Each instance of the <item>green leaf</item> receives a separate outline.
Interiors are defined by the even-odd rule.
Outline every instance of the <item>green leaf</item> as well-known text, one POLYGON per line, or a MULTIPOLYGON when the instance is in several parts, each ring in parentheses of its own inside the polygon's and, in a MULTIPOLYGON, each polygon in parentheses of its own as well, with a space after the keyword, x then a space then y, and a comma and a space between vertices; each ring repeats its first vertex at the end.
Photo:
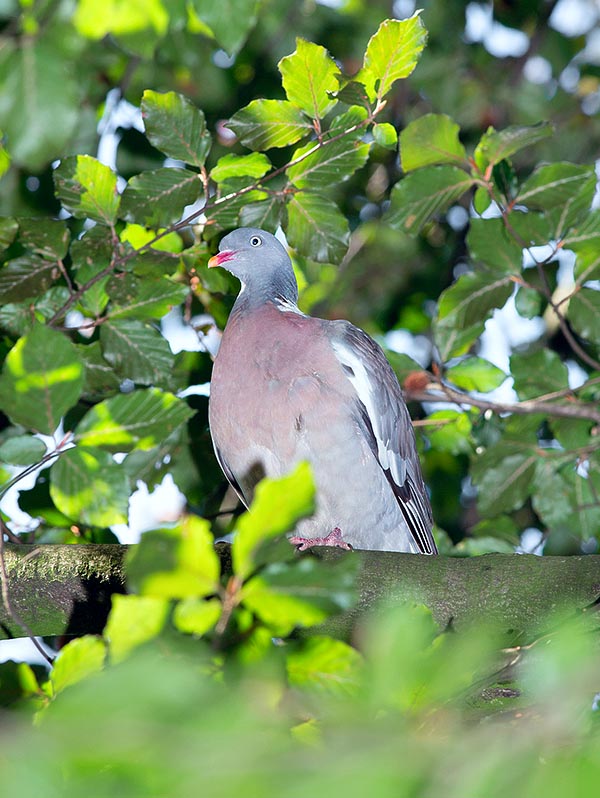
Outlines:
POLYGON ((127 658, 133 649, 157 637, 162 630, 168 617, 170 606, 167 599, 148 596, 141 596, 113 594, 112 599, 112 608, 104 632, 104 636, 109 643, 110 658, 113 663, 119 662, 127 658))
POLYGON ((518 203, 523 204, 530 208, 547 210, 571 201, 577 194, 589 181, 594 172, 593 167, 581 166, 566 162, 560 162, 538 167, 522 186, 518 196, 518 203))
POLYGON ((534 449, 519 451, 518 446, 507 443, 500 443, 488 448, 474 463, 470 474, 478 488, 478 507, 482 515, 490 517, 511 512, 522 506, 533 489, 533 481, 538 457, 534 449))
POLYGON ((468 538, 461 540, 451 552, 453 556, 480 556, 492 553, 515 554, 515 545, 505 540, 489 536, 481 536, 476 538, 468 538))
POLYGON ((477 273, 467 273, 460 276, 456 282, 441 294, 438 305, 438 315, 435 325, 435 339, 443 361, 450 357, 463 354, 482 332, 485 322, 494 309, 503 307, 513 290, 513 284, 508 275, 491 281, 488 275, 477 273))
POLYGON ((357 650, 345 642, 330 637, 314 635, 303 641, 302 645, 289 653, 286 660, 288 678, 291 686, 297 688, 305 688, 335 695, 346 696, 355 694, 360 685, 363 667, 363 658, 357 650))
POLYGON ((220 562, 214 548, 214 541, 208 521, 194 516, 188 516, 176 527, 145 532, 140 543, 129 555, 127 566, 128 581, 132 587, 144 595, 167 599, 200 598, 219 592, 220 562))
POLYGON ((454 410, 442 410, 431 413, 428 417, 428 422, 439 422, 439 427, 433 426, 427 428, 427 436, 435 450, 446 451, 454 455, 472 452, 471 433, 472 426, 468 413, 454 410))
POLYGON ((532 496, 532 506, 542 523, 551 529, 560 526, 567 526, 575 511, 573 486, 569 484, 561 474, 557 472, 554 464, 542 459, 536 466, 535 483, 535 489, 532 496))
POLYGON ((202 190, 202 186, 199 176, 195 173, 186 169, 164 167, 159 169, 144 172, 131 178, 122 196, 121 207, 121 215, 128 220, 153 228, 165 227, 181 218, 185 206, 192 204, 198 199, 202 190))
POLYGON ((57 195, 66 209, 70 211, 76 218, 88 218, 104 224, 111 225, 115 223, 119 209, 120 197, 117 190, 117 176, 110 168, 89 155, 69 156, 62 160, 60 166, 54 171, 53 176, 57 195))
POLYGON ((498 218, 486 219, 471 219, 467 240, 472 260, 481 262, 496 272, 508 274, 520 274, 522 269, 523 256, 521 247, 508 233, 502 219, 498 218))
POLYGON ((160 93, 147 89, 142 96, 141 109, 147 138, 158 149, 169 157, 197 167, 203 167, 211 146, 211 136, 207 130, 204 114, 189 99, 175 92, 160 93))
POLYGON ((29 256, 25 255, 12 260, 0 267, 0 300, 2 304, 21 301, 40 295, 49 288, 59 275, 56 264, 33 255, 29 256))
POLYGON ((295 627, 309 627, 321 623, 333 613, 351 609, 356 599, 354 583, 358 565, 356 558, 346 557, 336 567, 311 557, 304 557, 291 564, 276 562, 268 565, 246 583, 242 590, 242 603, 278 636, 288 636, 295 627))
POLYGON ((291 530, 299 520, 311 514, 314 508, 314 485, 309 465, 301 462, 291 474, 278 480, 264 479, 257 486, 253 503, 249 511, 240 516, 236 525, 236 534, 232 546, 232 560, 235 574, 243 580, 251 574, 256 564, 254 559, 258 549, 262 544, 291 530))
POLYGON ((70 641, 61 649, 53 664, 52 670, 50 674, 50 681, 54 696, 68 687, 103 669, 106 653, 106 649, 102 639, 92 635, 86 635, 70 641))
POLYGON ((228 126, 236 135, 243 144, 253 150, 264 150, 274 147, 282 147, 295 143, 312 131, 312 126, 301 110, 288 101, 259 99, 253 101, 233 115, 228 122, 228 126))
POLYGON ((110 317, 112 321, 125 318, 144 319, 160 319, 172 309, 184 302, 189 293, 189 287, 165 278, 155 279, 147 278, 142 281, 134 294, 123 305, 122 300, 111 307, 110 317))
POLYGON ((183 633, 198 636, 202 636, 212 629, 218 621, 222 612, 222 605, 220 600, 216 598, 205 600, 191 597, 181 600, 176 606, 173 615, 173 621, 176 628, 183 633))
POLYGON ((460 127, 449 116, 442 114, 426 114, 410 123, 400 134, 400 153, 402 168, 406 172, 433 164, 445 164, 460 163, 465 164, 467 160, 466 152, 458 137, 460 127))
POLYGON ((138 384, 147 385, 167 384, 171 375, 175 358, 168 342, 152 325, 139 321, 126 319, 107 322, 101 326, 100 339, 103 357, 115 370, 122 379, 127 378, 138 384))
POLYGON ((299 189, 325 190, 335 184, 348 179, 354 172, 365 164, 369 156, 370 144, 363 142, 360 138, 362 131, 362 124, 366 118, 366 109, 354 107, 334 119, 328 135, 324 137, 322 146, 316 145, 312 142, 295 151, 292 160, 303 159, 286 169, 286 173, 289 179, 299 189), (347 130, 351 131, 338 140, 330 140, 347 130))
POLYGON ((46 434, 53 434, 65 412, 75 405, 81 394, 83 383, 83 367, 76 348, 66 336, 42 325, 35 325, 30 333, 19 340, 7 355, 0 380, 0 406, 13 422, 46 434))
POLYGON ((567 317, 574 330, 583 338, 597 345, 600 345, 600 291, 593 289, 583 287, 570 298, 567 317))
POLYGON ((394 186, 391 193, 391 203, 386 218, 391 227, 415 236, 426 222, 447 208, 464 194, 474 183, 474 179, 462 170, 454 166, 444 165, 427 167, 415 173, 409 174, 394 186))
POLYGON ((515 307, 520 316, 530 319, 540 315, 542 310, 542 297, 538 290, 532 287, 526 286, 519 286, 515 298, 515 307))
POLYGON ((76 442, 85 447, 101 447, 114 452, 129 451, 135 447, 145 450, 150 449, 157 445, 194 414, 184 401, 169 393, 152 388, 115 396, 96 405, 87 412, 79 424, 76 433, 76 442))
POLYGON ((131 491, 127 474, 124 468, 114 460, 109 453, 99 449, 75 447, 64 452, 52 467, 51 474, 50 494, 55 505, 62 513, 76 522, 95 527, 107 527, 113 524, 126 523, 128 515, 128 504, 131 491))
POLYGON ((282 81, 288 100, 298 106, 313 119, 322 119, 338 101, 330 96, 339 88, 338 77, 340 73, 338 67, 325 48, 297 37, 295 52, 281 59, 278 66, 282 76, 282 81))
POLYGON ((166 33, 170 16, 160 0, 146 0, 142 3, 122 2, 122 0, 80 0, 73 19, 74 25, 81 35, 89 38, 98 40, 104 38, 107 34, 124 35, 147 32, 153 30, 161 36, 166 33))
POLYGON ((49 260, 56 261, 64 258, 68 250, 70 237, 65 222, 49 219, 37 218, 23 219, 19 219, 19 239, 21 243, 35 254, 49 260))
MULTIPOLYGON (((230 55, 235 55, 241 48, 250 32, 256 23, 259 6, 258 0, 221 0, 217 3, 212 0, 191 0, 188 6, 188 12, 195 15, 194 23, 198 22, 201 29, 197 32, 208 33, 205 29, 207 25, 219 45, 230 55)), ((194 32, 194 25, 189 26, 194 32)))
POLYGON ((83 390, 84 394, 101 395, 117 393, 121 380, 110 363, 102 357, 101 345, 99 341, 94 341, 93 343, 84 345, 76 345, 84 367, 84 385, 83 390))
POLYGON ((398 135, 395 127, 388 123, 383 123, 379 124, 375 124, 372 129, 372 132, 374 140, 377 145, 386 149, 396 150, 398 143, 398 135))
POLYGON ((474 159, 480 170, 484 171, 488 166, 497 164, 522 149, 545 139, 553 135, 553 126, 547 122, 541 122, 532 126, 512 126, 498 132, 490 126, 480 140, 474 152, 474 159))
POLYGON ((262 153, 254 153, 246 155, 228 154, 220 158, 216 165, 212 169, 210 175, 213 180, 218 183, 234 178, 247 176, 257 179, 263 177, 272 167, 271 163, 267 156, 262 153))
POLYGON ((40 461, 44 456, 46 452, 46 446, 40 439, 27 435, 17 435, 6 440, 0 445, 0 461, 14 465, 27 466, 40 461))
POLYGON ((583 245, 577 245, 576 260, 574 274, 577 284, 580 285, 588 281, 600 279, 600 248, 595 244, 587 243, 583 245))
POLYGON ((43 36, 22 36, 17 39, 5 37, 0 54, 0 125, 6 137, 9 152, 14 163, 33 173, 38 173, 54 159, 62 156, 75 131, 80 113, 81 82, 78 78, 76 69, 65 58, 58 41, 51 34, 43 36))
POLYGON ((480 357, 472 356, 464 359, 459 363, 449 368, 446 373, 447 378, 457 386, 468 391, 474 391, 487 392, 499 387, 507 377, 503 371, 488 361, 480 357))
POLYGON ((303 254, 318 262, 331 263, 339 263, 346 253, 350 239, 350 234, 346 217, 341 213, 333 201, 316 193, 303 191, 294 195, 287 206, 288 219, 286 233, 289 244, 303 254))
POLYGON ((3 250, 7 249, 12 243, 16 236, 19 226, 17 220, 11 217, 0 217, 0 249, 3 250))
POLYGON ((557 353, 545 348, 531 354, 513 354, 510 359, 510 368, 514 381, 514 387, 520 400, 532 399, 568 387, 568 373, 566 365, 562 362, 557 353))
POLYGON ((364 84, 371 100, 381 100, 389 91, 396 80, 408 77, 414 69, 426 42, 427 34, 417 12, 411 17, 402 21, 390 19, 383 21, 378 30, 370 39, 367 47, 362 68, 355 77, 356 81, 364 84))
POLYGON ((241 226, 252 227, 257 227, 275 233, 281 222, 281 218, 283 210, 283 204, 281 198, 275 195, 263 201, 248 203, 243 206, 240 212, 239 218, 241 226))
MULTIPOLYGON (((587 212, 584 219, 577 226, 570 230, 564 241, 565 248, 572 248, 578 252, 583 251, 591 251, 595 250, 597 254, 600 250, 600 208, 587 212)), ((591 182, 594 183, 593 176, 591 182)))

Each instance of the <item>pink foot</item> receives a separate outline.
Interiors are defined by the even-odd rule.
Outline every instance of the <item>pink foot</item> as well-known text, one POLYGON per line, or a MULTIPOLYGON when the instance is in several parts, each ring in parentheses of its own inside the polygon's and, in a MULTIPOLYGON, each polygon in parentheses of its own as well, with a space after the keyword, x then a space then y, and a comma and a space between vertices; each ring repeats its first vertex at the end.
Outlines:
POLYGON ((347 550, 354 550, 350 544, 343 540, 341 530, 336 526, 326 537, 306 538, 295 536, 289 538, 290 543, 296 546, 298 551, 305 551, 316 546, 325 546, 338 547, 347 550))

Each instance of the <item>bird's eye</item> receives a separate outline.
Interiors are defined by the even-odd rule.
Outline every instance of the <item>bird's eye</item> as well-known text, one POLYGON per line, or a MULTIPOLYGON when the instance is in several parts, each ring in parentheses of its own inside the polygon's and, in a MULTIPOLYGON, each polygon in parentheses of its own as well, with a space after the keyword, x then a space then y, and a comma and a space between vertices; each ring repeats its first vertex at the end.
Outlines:
POLYGON ((252 247, 257 247, 261 245, 262 243, 262 239, 258 236, 254 236, 250 239, 250 243, 252 247))

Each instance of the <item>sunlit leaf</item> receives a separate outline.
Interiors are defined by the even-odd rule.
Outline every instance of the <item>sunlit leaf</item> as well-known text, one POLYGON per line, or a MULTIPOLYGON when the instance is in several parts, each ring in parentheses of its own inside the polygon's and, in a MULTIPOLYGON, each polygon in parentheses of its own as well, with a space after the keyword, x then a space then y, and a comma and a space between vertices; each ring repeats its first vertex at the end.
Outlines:
POLYGON ((66 688, 103 669, 106 653, 106 648, 102 639, 91 635, 87 635, 68 642, 60 651, 54 662, 50 677, 50 682, 52 686, 52 690, 55 695, 61 692, 66 688))
POLYGON ((462 389, 469 391, 475 391, 488 392, 498 387, 503 383, 507 376, 503 371, 485 359, 476 356, 472 356, 449 368, 446 373, 449 380, 462 389))
POLYGON ((373 137, 376 144, 386 149, 395 150, 398 145, 398 135, 394 126, 388 123, 382 123, 380 124, 375 124, 372 129, 373 137))
POLYGON ((156 228, 165 227, 181 218, 185 206, 192 204, 198 199, 203 187, 197 174, 184 169, 167 167, 144 172, 131 178, 122 196, 121 207, 121 214, 124 218, 148 227, 156 228))
POLYGON ((337 78, 340 74, 338 67, 325 48, 312 42, 300 38, 296 39, 296 51, 279 62, 278 67, 282 75, 282 81, 288 100, 301 108, 313 119, 321 119, 338 102, 330 96, 339 88, 339 83, 337 78))
POLYGON ((116 594, 112 596, 112 608, 104 631, 104 635, 109 644, 110 658, 113 663, 122 661, 137 647, 151 640, 160 634, 168 617, 170 607, 167 599, 150 596, 120 595, 116 594))
POLYGON ((299 108, 287 101, 258 99, 236 112, 228 122, 228 126, 236 135, 243 144, 253 150, 264 150, 274 147, 283 147, 294 143, 308 134, 312 129, 312 125, 299 108))
POLYGON ((467 412, 452 410, 439 410, 428 415, 428 421, 433 425, 427 427, 427 436, 436 450, 449 452, 454 455, 472 452, 471 431, 471 420, 467 412), (439 423, 437 427, 435 422, 439 423))
POLYGON ((65 158, 54 172, 54 179, 57 195, 66 209, 78 218, 89 218, 108 225, 114 224, 119 209, 120 199, 117 189, 117 176, 109 167, 88 155, 78 155, 65 158))
POLYGON ((207 34, 206 26, 219 44, 229 55, 235 55, 241 48, 250 32, 256 23, 259 7, 257 0, 221 0, 217 2, 210 0, 191 0, 188 6, 188 12, 191 18, 190 29, 195 32, 197 26, 201 29, 197 31, 207 34))
POLYGON ((173 622, 177 629, 186 634, 192 634, 196 636, 202 636, 212 629, 217 623, 222 612, 222 605, 220 600, 216 598, 210 599, 199 599, 192 597, 182 599, 176 606, 173 615, 173 622))
POLYGON ((152 448, 192 416, 193 412, 184 401, 171 394, 153 388, 143 390, 138 390, 128 394, 120 394, 97 404, 88 411, 77 427, 75 439, 81 445, 87 447, 102 447, 111 451, 128 451, 134 447, 144 450, 152 448))
POLYGON ((359 686, 362 674, 363 660, 361 655, 356 649, 344 642, 328 637, 314 635, 288 654, 286 661, 287 672, 290 683, 294 687, 319 691, 345 696, 354 694, 359 686))
POLYGON ((238 577, 245 579, 255 568, 254 557, 261 544, 291 530, 300 519, 311 514, 314 507, 314 486, 310 468, 307 463, 301 463, 291 474, 278 480, 265 479, 258 484, 251 508, 238 519, 236 525, 236 534, 232 547, 233 568, 238 577))
POLYGON ((293 196, 286 209, 288 218, 286 233, 290 245, 301 253, 318 262, 331 263, 340 262, 347 250, 350 238, 350 234, 347 220, 333 201, 319 194, 303 191, 293 196))
POLYGON ((119 0, 80 0, 77 6, 73 20, 77 29, 82 35, 92 39, 101 39, 108 34, 123 35, 144 32, 152 28, 157 34, 164 35, 168 27, 169 15, 161 0, 146 0, 142 3, 119 0))
POLYGON ((466 152, 458 137, 460 126, 445 114, 427 114, 413 121, 400 132, 400 154, 402 167, 405 173, 425 166, 437 164, 466 163, 466 152))
POLYGON ((467 242, 472 259, 483 264, 498 273, 520 274, 523 260, 522 248, 508 232, 502 219, 497 218, 487 219, 471 219, 467 242))
POLYGON ((35 325, 28 335, 19 339, 6 358, 0 381, 0 406, 13 422, 46 434, 52 434, 56 429, 64 413, 76 403, 81 394, 84 379, 83 366, 76 348, 66 336, 42 325, 35 325))
POLYGON ((105 527, 127 521, 128 505, 131 489, 127 474, 121 465, 117 464, 109 453, 99 449, 75 447, 64 452, 53 466, 51 472, 50 494, 57 508, 69 518, 90 526, 105 527))
POLYGON ((221 157, 210 173, 212 179, 219 183, 233 178, 246 176, 257 179, 263 177, 271 168, 271 163, 267 156, 262 153, 254 153, 246 155, 228 154, 221 157))
POLYGON ((161 385, 167 383, 172 371, 174 357, 168 342, 152 325, 137 320, 125 319, 108 322, 101 326, 100 339, 104 359, 111 364, 116 373, 123 379, 129 379, 136 383, 146 385, 161 385))
POLYGON ((367 47, 362 68, 354 79, 364 84, 372 101, 376 99, 381 100, 389 91, 396 80, 408 77, 415 68, 426 41, 427 33, 417 12, 411 17, 402 21, 389 19, 382 22, 378 30, 370 39, 367 47))

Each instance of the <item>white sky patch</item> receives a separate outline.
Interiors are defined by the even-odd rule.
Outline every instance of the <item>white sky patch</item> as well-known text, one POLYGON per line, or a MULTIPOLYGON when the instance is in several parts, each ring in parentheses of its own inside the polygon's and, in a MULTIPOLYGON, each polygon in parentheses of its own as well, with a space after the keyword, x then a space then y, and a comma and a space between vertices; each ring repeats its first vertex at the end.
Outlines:
POLYGON ((159 485, 151 493, 147 485, 140 480, 137 484, 137 490, 130 496, 128 524, 115 525, 111 528, 121 543, 125 544, 138 543, 143 532, 176 522, 181 515, 186 503, 185 497, 175 483, 171 474, 167 474, 159 485))
POLYGON ((549 19, 549 25, 562 34, 569 37, 581 36, 591 30, 597 22, 600 12, 600 7, 597 0, 558 0, 549 19))
POLYGON ((547 59, 539 55, 534 55, 526 61, 523 71, 525 78, 531 83, 543 85, 549 83, 552 78, 552 65, 547 59))
POLYGON ((529 47, 529 37, 522 31, 507 27, 493 19, 493 4, 469 3, 465 12, 466 21, 465 28, 465 38, 468 42, 480 43, 494 56, 499 58, 510 57, 519 57, 525 54, 529 47))
POLYGON ((391 330, 385 335, 384 339, 386 347, 392 351, 402 354, 408 355, 424 368, 428 367, 431 359, 432 343, 427 337, 420 335, 414 335, 403 329, 391 330))

